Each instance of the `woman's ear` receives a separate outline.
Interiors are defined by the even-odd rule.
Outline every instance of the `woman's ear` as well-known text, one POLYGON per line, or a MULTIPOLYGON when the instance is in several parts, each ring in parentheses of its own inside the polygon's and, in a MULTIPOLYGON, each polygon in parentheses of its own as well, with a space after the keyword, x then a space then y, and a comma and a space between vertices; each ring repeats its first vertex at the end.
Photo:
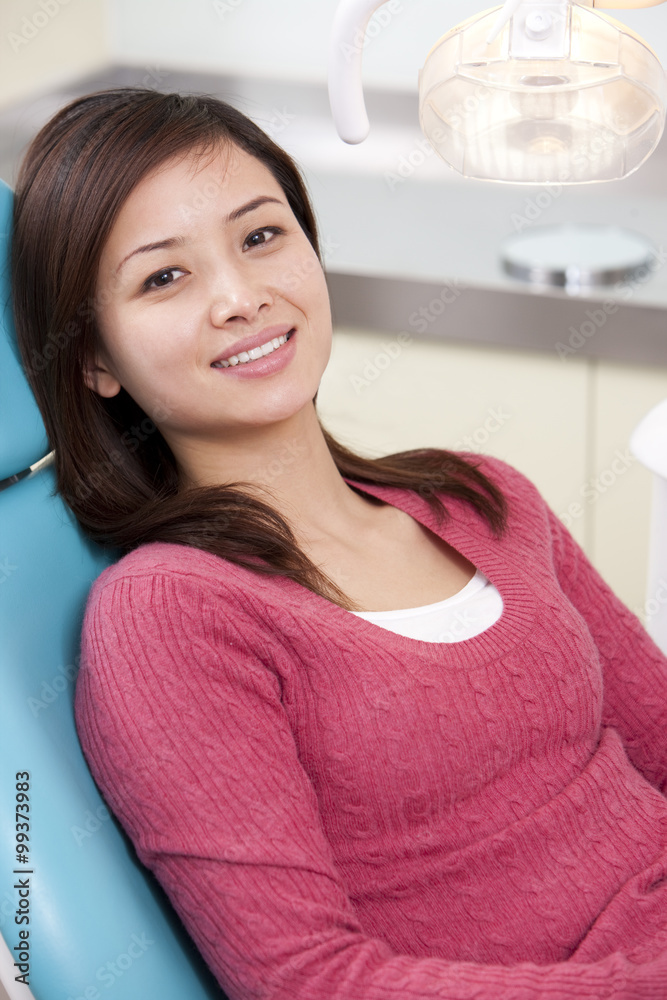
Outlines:
POLYGON ((90 357, 84 366, 83 370, 84 380, 88 388, 102 396, 108 398, 117 395, 121 388, 121 384, 112 372, 106 361, 98 354, 94 358, 90 357))

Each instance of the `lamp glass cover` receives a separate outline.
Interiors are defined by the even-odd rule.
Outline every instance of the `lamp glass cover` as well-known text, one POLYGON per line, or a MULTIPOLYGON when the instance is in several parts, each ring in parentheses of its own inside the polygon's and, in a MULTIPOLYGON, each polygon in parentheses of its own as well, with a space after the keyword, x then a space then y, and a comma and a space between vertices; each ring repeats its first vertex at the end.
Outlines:
POLYGON ((486 42, 500 7, 485 11, 450 30, 433 46, 419 75, 420 126, 436 152, 459 173, 472 178, 528 184, 570 184, 622 179, 636 170, 656 148, 664 129, 667 82, 664 70, 652 49, 626 26, 598 12, 573 3, 540 4, 541 18, 551 18, 549 7, 555 11, 562 45, 554 48, 554 35, 531 43, 530 51, 541 50, 539 57, 525 58, 525 36, 518 37, 513 18, 490 45, 486 42))

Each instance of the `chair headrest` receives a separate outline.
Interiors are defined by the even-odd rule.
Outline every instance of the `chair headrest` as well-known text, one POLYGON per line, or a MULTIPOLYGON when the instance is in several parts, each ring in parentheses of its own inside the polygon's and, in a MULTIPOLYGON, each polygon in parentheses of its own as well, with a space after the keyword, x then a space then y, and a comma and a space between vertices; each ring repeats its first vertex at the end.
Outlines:
POLYGON ((21 365, 17 344, 11 305, 9 254, 11 237, 13 194, 10 188, 0 179, 0 481, 25 470, 45 456, 49 450, 48 440, 42 419, 21 365))
POLYGON ((656 474, 667 479, 667 400, 664 400, 647 413, 635 429, 630 440, 630 450, 646 467, 656 474))

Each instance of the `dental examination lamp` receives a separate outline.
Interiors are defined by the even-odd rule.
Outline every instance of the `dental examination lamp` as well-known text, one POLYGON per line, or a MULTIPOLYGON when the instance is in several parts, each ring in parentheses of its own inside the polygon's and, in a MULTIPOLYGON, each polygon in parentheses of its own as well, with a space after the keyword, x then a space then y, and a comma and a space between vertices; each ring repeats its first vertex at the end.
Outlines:
MULTIPOLYGON (((432 48, 419 75, 419 119, 422 130, 435 151, 455 170, 469 178, 529 184, 572 184, 621 179, 635 171, 654 152, 664 129, 667 98, 667 77, 654 50, 628 27, 591 7, 644 7, 657 5, 665 0, 593 0, 586 5, 566 0, 506 0, 505 5, 484 11, 450 29, 432 48)), ((374 11, 384 5, 376 0, 342 0, 337 8, 332 29, 329 65, 329 92, 332 114, 339 135, 346 143, 361 143, 369 133, 362 86, 362 46, 358 44, 374 11)))

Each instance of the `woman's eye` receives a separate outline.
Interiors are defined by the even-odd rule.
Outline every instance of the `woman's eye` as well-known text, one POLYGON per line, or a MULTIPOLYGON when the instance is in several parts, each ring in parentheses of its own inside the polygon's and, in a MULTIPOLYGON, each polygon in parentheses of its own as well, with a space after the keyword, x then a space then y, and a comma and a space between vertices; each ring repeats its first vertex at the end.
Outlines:
POLYGON ((143 290, 150 290, 154 288, 163 288, 173 283, 173 278, 169 277, 177 272, 186 273, 178 268, 173 267, 171 268, 163 269, 147 279, 143 286, 143 290))
POLYGON ((284 231, 278 227, 265 227, 265 228, 252 232, 246 239, 244 243, 244 247, 247 246, 251 247, 263 245, 271 240, 276 235, 280 234, 284 231))

